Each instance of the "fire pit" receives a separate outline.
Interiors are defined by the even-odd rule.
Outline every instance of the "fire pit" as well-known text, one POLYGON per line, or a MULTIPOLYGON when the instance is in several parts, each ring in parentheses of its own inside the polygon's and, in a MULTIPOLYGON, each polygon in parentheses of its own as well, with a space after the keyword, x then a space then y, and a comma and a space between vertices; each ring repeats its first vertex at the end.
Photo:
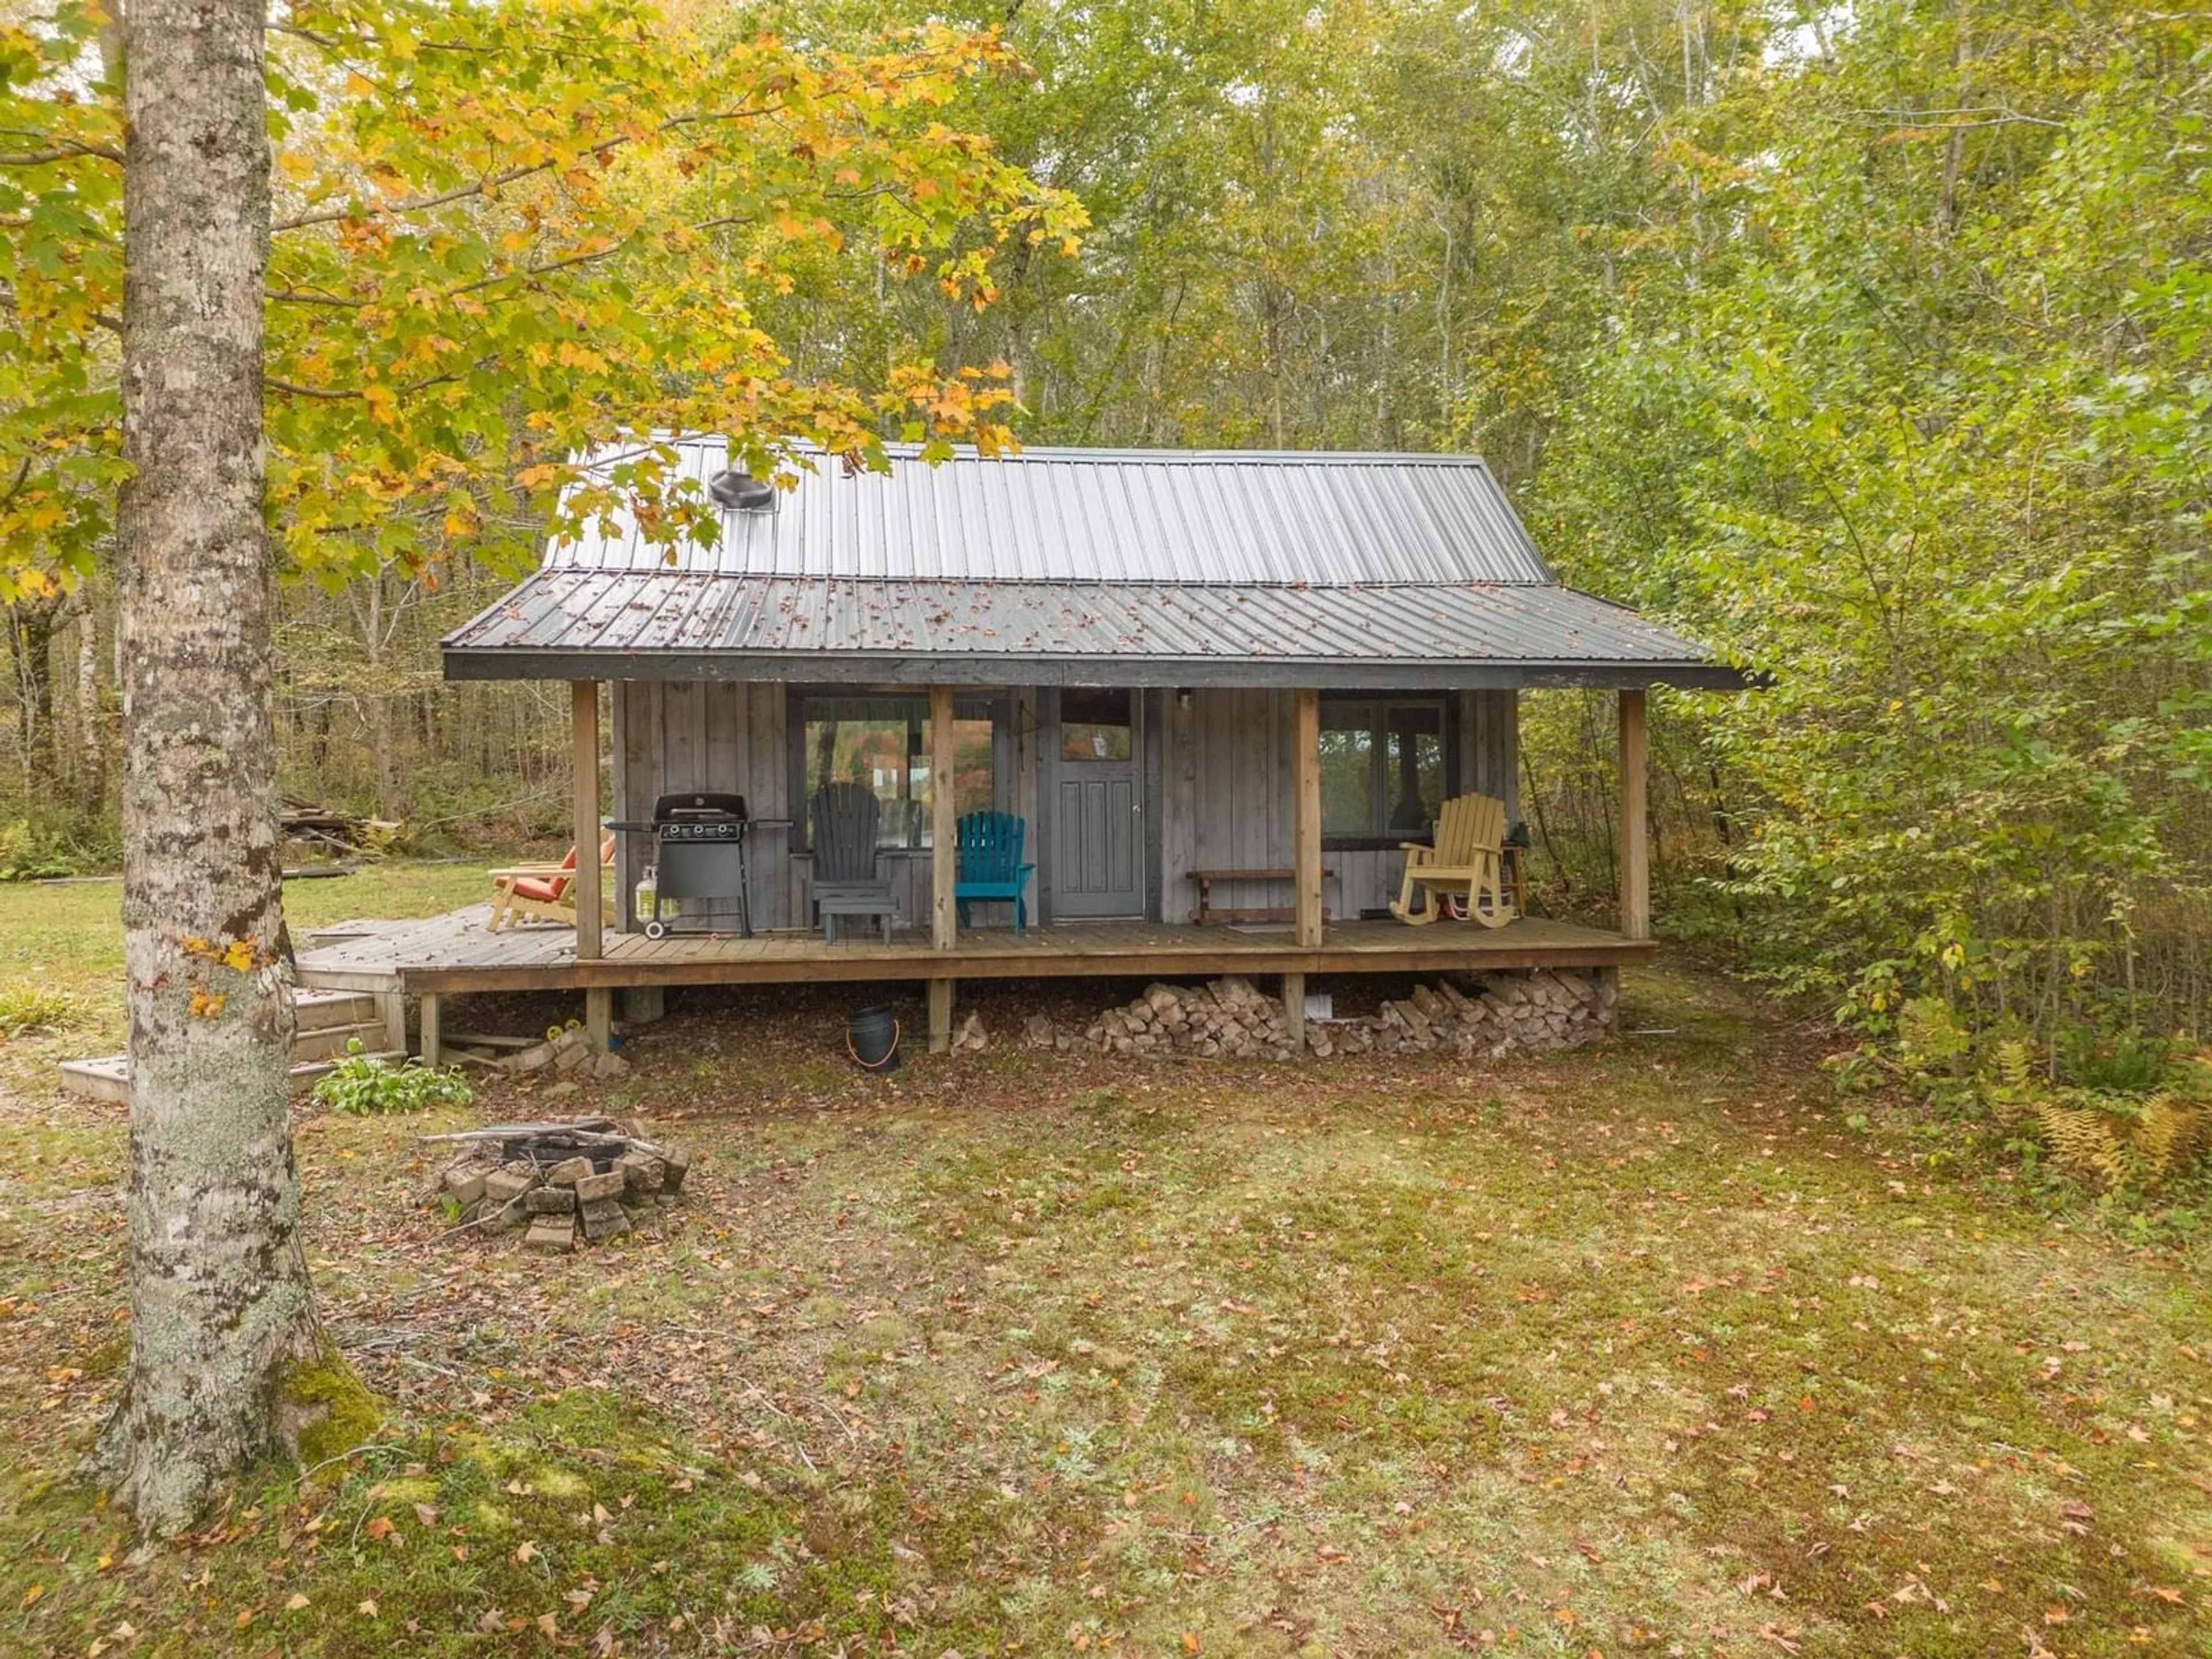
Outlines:
POLYGON ((623 1131, 611 1118, 511 1124, 423 1138, 427 1143, 461 1146, 459 1155, 441 1174, 431 1196, 459 1206, 458 1228, 497 1234, 525 1228, 525 1248, 552 1254, 573 1251, 580 1237, 597 1244, 630 1231, 635 1213, 676 1203, 690 1167, 688 1153, 623 1131))

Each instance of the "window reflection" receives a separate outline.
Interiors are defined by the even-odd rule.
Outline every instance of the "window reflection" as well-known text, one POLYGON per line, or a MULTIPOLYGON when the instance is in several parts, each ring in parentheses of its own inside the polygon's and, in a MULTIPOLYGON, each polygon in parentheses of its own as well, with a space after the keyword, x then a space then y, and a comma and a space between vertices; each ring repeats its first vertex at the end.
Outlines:
MULTIPOLYGON (((804 702, 804 795, 808 798, 830 781, 854 781, 870 788, 881 804, 877 844, 885 848, 926 848, 932 845, 931 822, 933 799, 927 697, 877 696, 873 697, 808 697, 804 702)), ((953 793, 956 813, 989 809, 996 804, 994 724, 988 704, 955 702, 953 793)), ((811 824, 801 831, 811 841, 811 824)))

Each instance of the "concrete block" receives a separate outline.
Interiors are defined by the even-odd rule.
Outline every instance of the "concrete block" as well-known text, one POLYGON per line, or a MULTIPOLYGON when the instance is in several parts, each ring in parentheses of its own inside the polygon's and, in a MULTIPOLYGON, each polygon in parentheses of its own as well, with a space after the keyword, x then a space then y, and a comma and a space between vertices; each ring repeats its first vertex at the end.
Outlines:
POLYGON ((487 1172, 480 1169, 447 1170, 441 1180, 444 1194, 465 1207, 475 1203, 484 1196, 487 1189, 487 1172))
POLYGON ((632 1225, 629 1213, 618 1201, 609 1200, 586 1206, 580 1222, 585 1237, 592 1242, 598 1243, 629 1232, 632 1225))
POLYGON ((574 1218, 567 1216, 539 1218, 532 1222, 524 1241, 526 1249, 543 1253, 569 1253, 576 1247, 574 1218))
POLYGON ((599 1200, 618 1200, 626 1188, 627 1178, 624 1170, 615 1169, 604 1173, 596 1173, 579 1178, 573 1188, 578 1201, 587 1206, 599 1200))
POLYGON ((504 1167, 485 1176, 483 1196, 495 1203, 503 1204, 517 1200, 539 1184, 534 1171, 525 1175, 504 1167))

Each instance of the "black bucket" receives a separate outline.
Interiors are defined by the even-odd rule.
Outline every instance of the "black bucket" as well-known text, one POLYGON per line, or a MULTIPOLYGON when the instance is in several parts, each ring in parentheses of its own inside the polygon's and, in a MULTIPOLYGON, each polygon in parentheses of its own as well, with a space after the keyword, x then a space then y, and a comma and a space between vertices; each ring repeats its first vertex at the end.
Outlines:
POLYGON ((898 1069, 901 1063, 899 1050, 901 1027, 890 1006, 878 1004, 857 1010, 848 1018, 848 1051, 854 1061, 864 1069, 875 1073, 898 1069))

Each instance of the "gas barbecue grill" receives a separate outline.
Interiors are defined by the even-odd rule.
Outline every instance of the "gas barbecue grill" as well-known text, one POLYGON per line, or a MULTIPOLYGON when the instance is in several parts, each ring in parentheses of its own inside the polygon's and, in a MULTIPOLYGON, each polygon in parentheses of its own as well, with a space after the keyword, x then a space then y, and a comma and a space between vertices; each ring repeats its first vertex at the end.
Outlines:
POLYGON ((736 900, 742 937, 752 938, 749 902, 747 849, 752 823, 742 793, 698 792, 664 795, 657 799, 651 822, 615 822, 611 829, 653 836, 657 878, 651 913, 643 927, 647 939, 660 939, 672 930, 659 913, 665 900, 736 900))

